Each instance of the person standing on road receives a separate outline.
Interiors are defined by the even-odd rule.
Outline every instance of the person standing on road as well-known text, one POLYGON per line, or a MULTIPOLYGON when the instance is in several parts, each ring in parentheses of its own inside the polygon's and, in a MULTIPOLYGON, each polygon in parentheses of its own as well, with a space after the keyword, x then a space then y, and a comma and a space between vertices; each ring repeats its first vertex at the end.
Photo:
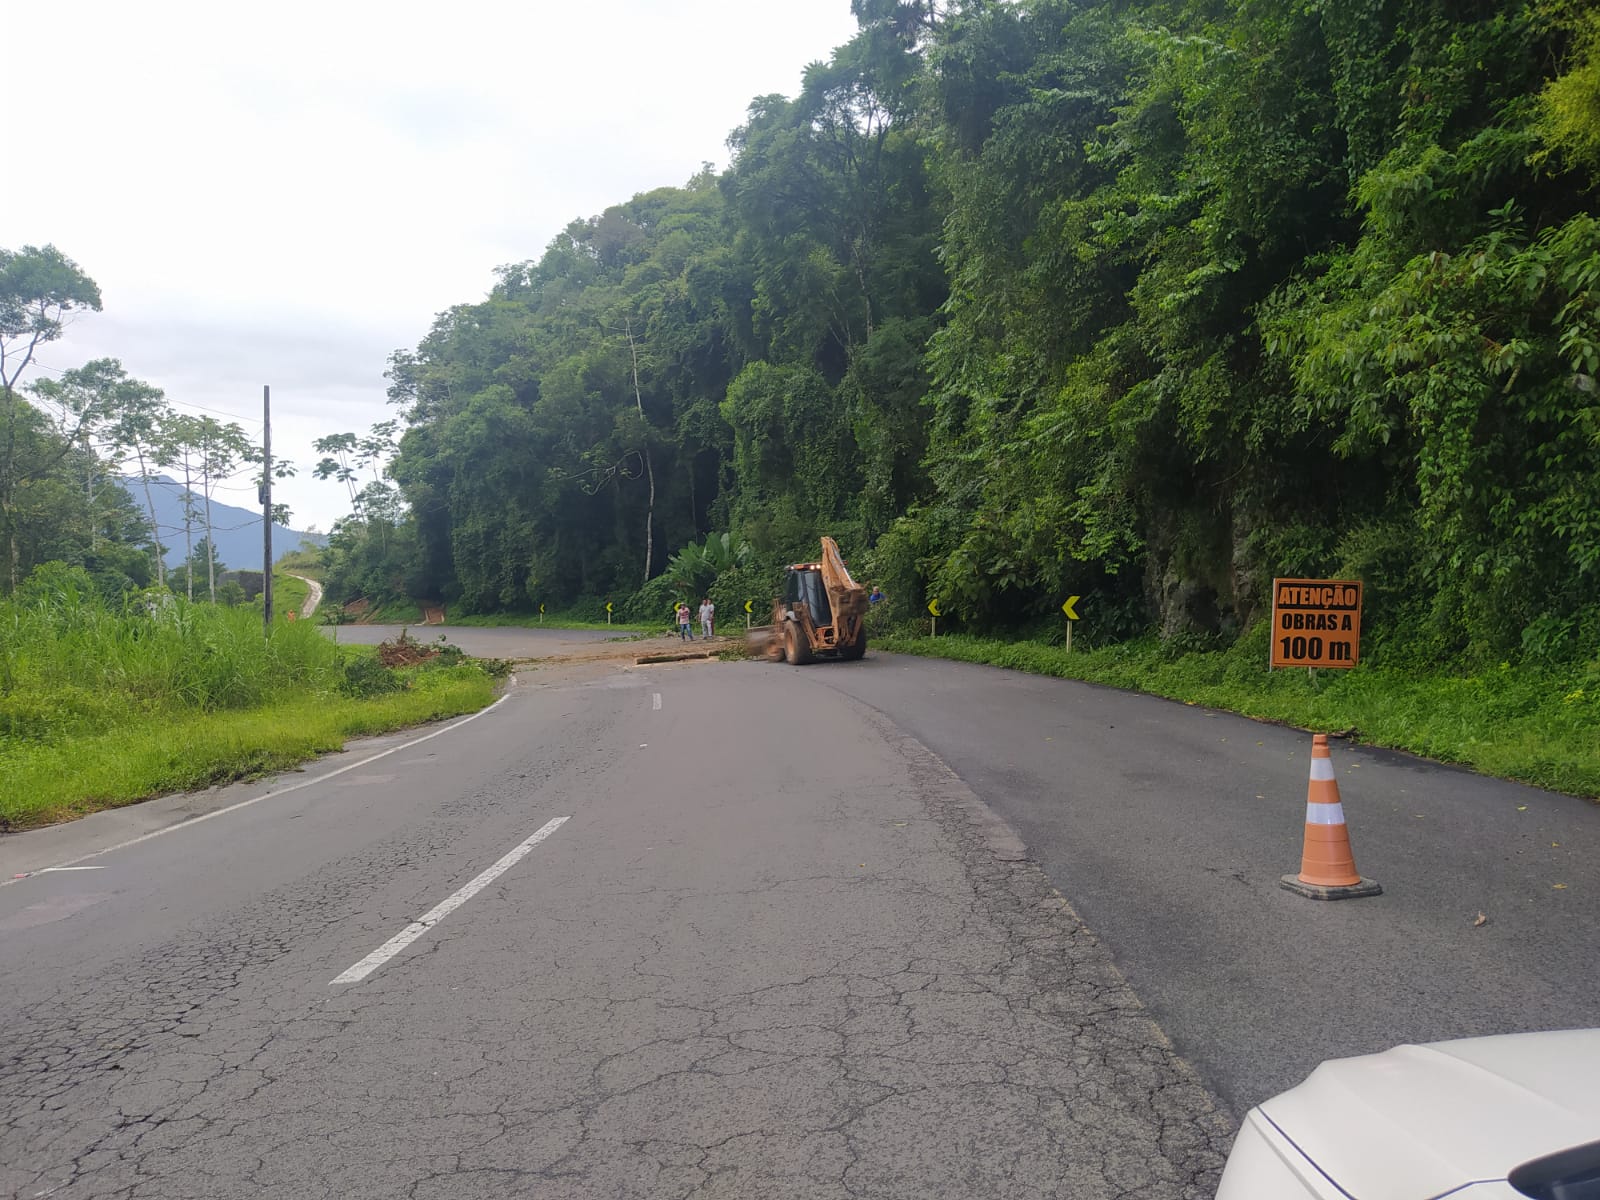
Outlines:
POLYGON ((714 618, 715 608, 708 596, 705 596, 699 608, 699 617, 704 637, 709 640, 714 636, 714 618))
POLYGON ((693 640, 690 624, 690 611, 686 602, 680 601, 676 610, 677 621, 681 640, 693 640))

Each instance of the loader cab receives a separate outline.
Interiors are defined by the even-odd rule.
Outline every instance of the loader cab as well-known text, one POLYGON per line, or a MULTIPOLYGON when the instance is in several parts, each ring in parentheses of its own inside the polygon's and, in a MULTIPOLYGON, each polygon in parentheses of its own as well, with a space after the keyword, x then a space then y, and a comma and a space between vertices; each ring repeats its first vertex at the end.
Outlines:
POLYGON ((797 564, 786 568, 781 601, 786 609, 801 604, 805 606, 814 626, 827 626, 832 624, 832 613, 819 564, 797 564))

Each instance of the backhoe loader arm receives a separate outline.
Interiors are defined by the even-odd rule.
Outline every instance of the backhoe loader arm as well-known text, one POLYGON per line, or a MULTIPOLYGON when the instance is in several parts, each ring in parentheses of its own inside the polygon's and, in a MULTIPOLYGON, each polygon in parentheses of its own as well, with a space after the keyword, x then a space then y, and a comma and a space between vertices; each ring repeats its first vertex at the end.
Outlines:
POLYGON ((821 539, 822 549, 821 568, 823 580, 836 625, 850 617, 857 624, 868 606, 867 591, 855 582, 848 572, 836 543, 832 538, 823 535, 821 539))

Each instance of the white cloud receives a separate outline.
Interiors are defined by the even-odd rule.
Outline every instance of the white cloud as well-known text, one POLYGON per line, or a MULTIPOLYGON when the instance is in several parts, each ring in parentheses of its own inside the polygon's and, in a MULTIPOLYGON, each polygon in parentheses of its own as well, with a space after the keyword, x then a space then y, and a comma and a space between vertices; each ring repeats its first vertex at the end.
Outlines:
MULTIPOLYGON (((25 7, 7 15, 7 95, 31 98, 32 128, 13 127, 9 183, 0 197, 0 246, 55 243, 102 285, 105 314, 84 316, 43 358, 48 370, 111 354, 178 402, 227 412, 258 429, 262 383, 273 385, 275 448, 309 467, 312 437, 385 419, 383 370, 389 350, 415 345, 439 310, 486 294, 496 265, 533 258, 566 223, 654 187, 685 182, 703 162, 726 163, 725 139, 755 95, 797 91, 801 70, 854 33, 848 0, 719 0, 486 3, 279 3, 269 6, 95 1, 25 7)), ((328 527, 344 509, 342 491, 303 474, 282 489, 299 523, 328 527)))

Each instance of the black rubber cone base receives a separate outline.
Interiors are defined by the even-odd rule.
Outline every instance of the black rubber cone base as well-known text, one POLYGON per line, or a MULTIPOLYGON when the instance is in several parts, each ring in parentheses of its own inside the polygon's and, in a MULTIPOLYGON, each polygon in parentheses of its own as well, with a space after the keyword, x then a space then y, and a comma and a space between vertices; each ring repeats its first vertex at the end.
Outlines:
POLYGON ((1335 900, 1373 896, 1382 894, 1382 888, 1377 882, 1363 877, 1358 884, 1343 886, 1323 886, 1302 882, 1297 875, 1290 874, 1279 877, 1281 886, 1300 895, 1316 900, 1335 900))

